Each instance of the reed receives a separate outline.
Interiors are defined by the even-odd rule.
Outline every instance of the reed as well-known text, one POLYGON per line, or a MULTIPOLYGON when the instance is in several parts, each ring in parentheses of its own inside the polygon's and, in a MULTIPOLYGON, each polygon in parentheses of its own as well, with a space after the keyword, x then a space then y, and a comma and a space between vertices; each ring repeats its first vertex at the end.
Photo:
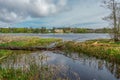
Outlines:
MULTIPOLYGON (((47 56, 43 54, 42 53, 39 57, 39 64, 37 64, 35 60, 34 59, 34 58, 27 57, 30 58, 29 61, 28 65, 26 61, 26 64, 22 66, 24 67, 17 67, 11 66, 11 67, 8 65, 12 63, 7 63, 6 61, 8 60, 4 60, 6 63, 3 62, 3 64, 6 64, 2 66, 1 64, 0 69, 0 80, 72 80, 67 77, 70 75, 64 75, 67 74, 67 70, 69 70, 68 67, 60 64, 61 65, 51 64, 44 64, 45 60, 47 63, 47 56), (63 76, 60 76, 61 75, 63 76)), ((14 53, 16 54, 13 54, 7 58, 9 60, 11 57, 14 61, 15 59, 14 63, 12 64, 16 64, 15 60, 16 62, 17 61, 16 58, 17 60, 16 55, 19 53, 14 53)), ((72 75, 76 77, 76 79, 76 80, 78 80, 80 79, 77 79, 78 77, 78 75, 74 74, 72 75)), ((22 52, 25 54, 27 53, 22 52)), ((21 53, 20 51, 19 55, 21 53)))

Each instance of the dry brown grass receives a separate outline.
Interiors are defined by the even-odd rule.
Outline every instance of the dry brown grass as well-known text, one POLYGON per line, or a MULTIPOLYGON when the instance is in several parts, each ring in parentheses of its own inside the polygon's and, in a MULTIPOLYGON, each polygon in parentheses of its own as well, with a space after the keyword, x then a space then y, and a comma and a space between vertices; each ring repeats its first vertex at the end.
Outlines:
POLYGON ((34 37, 26 36, 28 37, 24 36, 0 36, 0 43, 6 43, 16 41, 31 41, 33 39, 41 39, 38 37, 34 37))

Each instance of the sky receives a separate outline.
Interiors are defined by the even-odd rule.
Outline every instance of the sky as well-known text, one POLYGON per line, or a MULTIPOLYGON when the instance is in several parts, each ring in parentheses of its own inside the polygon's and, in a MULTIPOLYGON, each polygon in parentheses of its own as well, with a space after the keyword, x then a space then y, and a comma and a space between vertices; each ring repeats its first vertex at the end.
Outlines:
POLYGON ((102 0, 0 0, 0 27, 31 27, 36 28, 45 27, 49 28, 56 27, 71 27, 94 28, 98 28, 107 27, 109 23, 101 19, 109 14, 108 13, 110 12, 105 9, 106 8, 101 7, 102 3, 102 0))

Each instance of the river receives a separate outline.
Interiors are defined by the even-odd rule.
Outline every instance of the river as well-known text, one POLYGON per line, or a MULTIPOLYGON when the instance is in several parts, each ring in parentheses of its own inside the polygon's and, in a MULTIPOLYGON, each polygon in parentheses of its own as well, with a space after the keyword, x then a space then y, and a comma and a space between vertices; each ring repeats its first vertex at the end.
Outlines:
MULTIPOLYGON (((67 80, 120 80, 120 64, 110 63, 104 60, 98 59, 97 59, 94 57, 92 57, 85 55, 82 53, 78 55, 77 53, 70 53, 68 54, 64 52, 58 51, 36 51, 27 53, 27 54, 22 51, 18 51, 16 52, 5 59, 0 63, 0 65, 2 68, 6 68, 6 69, 10 68, 15 69, 22 69, 26 68, 29 69, 31 65, 32 62, 34 66, 35 65, 40 66, 42 61, 42 64, 47 65, 53 65, 59 67, 54 69, 60 69, 59 70, 59 71, 57 70, 58 74, 57 77, 59 76, 63 78, 66 77, 70 78, 67 80), (43 56, 43 55, 47 57, 43 60, 41 60, 41 58, 39 57, 43 56), (63 75, 64 74, 66 75, 63 75)), ((90 34, 2 34, 0 35, 5 35, 22 36, 36 36, 46 38, 60 38, 66 41, 70 40, 77 41, 83 41, 93 39, 102 39, 106 38, 108 39, 111 37, 107 34, 100 34, 92 33, 90 34)), ((56 80, 55 78, 52 80, 56 80)))

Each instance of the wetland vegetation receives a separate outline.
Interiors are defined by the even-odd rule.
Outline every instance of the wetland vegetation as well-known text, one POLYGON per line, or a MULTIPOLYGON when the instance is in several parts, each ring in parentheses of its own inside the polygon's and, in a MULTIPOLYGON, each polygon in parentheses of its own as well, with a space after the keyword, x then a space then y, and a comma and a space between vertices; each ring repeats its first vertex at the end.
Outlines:
POLYGON ((62 50, 69 52, 73 52, 82 53, 86 54, 90 56, 94 56, 98 58, 107 60, 108 61, 120 63, 120 42, 114 42, 113 40, 107 39, 98 39, 96 40, 90 40, 83 42, 77 42, 69 41, 62 43, 64 42, 62 42, 58 44, 57 45, 57 46, 62 48, 62 50))
POLYGON ((64 41, 61 40, 63 39, 49 38, 30 37, 26 37, 20 36, 22 37, 12 36, 3 36, 0 40, 0 47, 6 47, 10 48, 13 47, 17 47, 21 48, 22 47, 27 48, 32 46, 33 47, 39 46, 52 48, 56 48, 56 49, 51 51, 47 50, 38 50, 40 51, 32 50, 13 50, 1 49, 0 52, 0 79, 3 80, 40 80, 66 80, 91 80, 96 79, 105 80, 103 79, 110 80, 119 80, 120 78, 120 71, 119 73, 120 65, 120 42, 114 42, 113 40, 107 39, 102 39, 90 40, 82 42, 64 41), (107 69, 110 72, 106 72, 107 69), (99 72, 103 70, 103 73, 99 72), (52 44, 54 46, 49 46, 52 44), (89 74, 89 73, 93 73, 94 74, 89 74), (96 75, 94 73, 95 71, 96 75), (84 76, 87 75, 87 77, 84 76))

